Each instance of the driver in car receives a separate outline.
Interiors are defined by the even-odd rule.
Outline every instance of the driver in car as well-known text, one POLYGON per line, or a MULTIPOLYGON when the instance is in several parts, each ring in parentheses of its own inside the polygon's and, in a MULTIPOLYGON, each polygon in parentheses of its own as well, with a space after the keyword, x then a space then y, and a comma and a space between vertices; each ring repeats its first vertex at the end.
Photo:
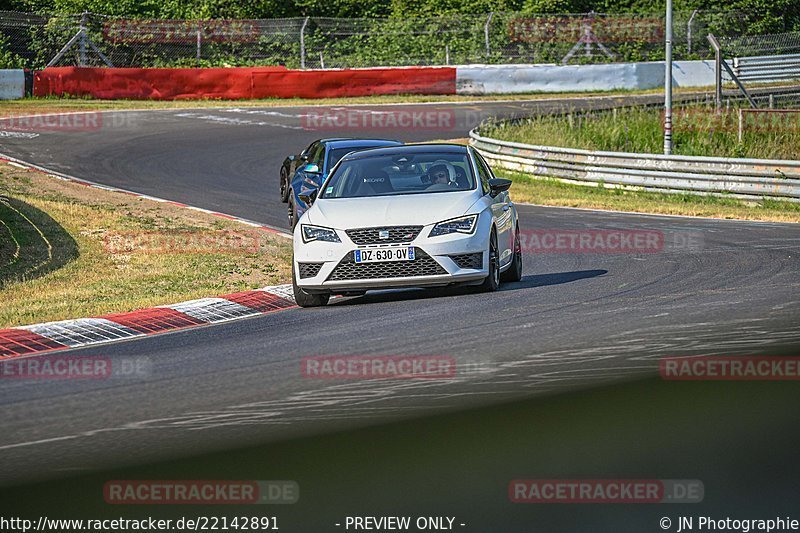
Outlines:
POLYGON ((433 166, 429 169, 428 174, 431 179, 431 185, 446 185, 450 182, 450 177, 448 169, 444 164, 438 164, 433 166))

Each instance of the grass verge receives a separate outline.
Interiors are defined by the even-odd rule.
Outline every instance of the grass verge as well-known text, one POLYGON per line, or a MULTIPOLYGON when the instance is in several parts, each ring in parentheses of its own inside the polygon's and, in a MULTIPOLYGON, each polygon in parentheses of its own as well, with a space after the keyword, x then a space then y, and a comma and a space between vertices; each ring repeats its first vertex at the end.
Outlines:
MULTIPOLYGON (((743 117, 744 130, 741 143, 738 137, 738 109, 716 111, 712 108, 687 106, 676 108, 673 117, 673 153, 677 155, 780 159, 800 159, 800 114, 789 113, 759 114, 746 113, 743 117)), ((518 123, 503 123, 483 129, 486 136, 522 143, 594 150, 646 153, 663 153, 663 141, 662 110, 649 108, 625 108, 606 112, 535 117, 518 123)))
POLYGON ((800 222, 800 205, 788 202, 765 200, 761 202, 749 202, 732 198, 701 196, 685 194, 668 194, 569 184, 546 178, 534 178, 524 174, 498 170, 497 175, 514 180, 514 184, 511 190, 511 196, 514 201, 541 205, 662 214, 709 217, 714 218, 782 222, 800 222))
POLYGON ((107 314, 284 283, 290 280, 291 245, 289 240, 227 220, 178 207, 54 179, 41 173, 0 163, 0 279, 0 327, 107 314))

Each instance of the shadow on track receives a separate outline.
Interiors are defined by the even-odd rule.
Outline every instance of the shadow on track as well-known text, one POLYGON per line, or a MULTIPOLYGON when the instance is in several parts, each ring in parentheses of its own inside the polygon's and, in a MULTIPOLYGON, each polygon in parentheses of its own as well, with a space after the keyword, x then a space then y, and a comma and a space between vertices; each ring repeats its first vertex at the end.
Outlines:
POLYGON ((584 279, 598 277, 607 274, 609 271, 602 269, 595 269, 593 270, 585 270, 559 273, 543 274, 528 276, 524 276, 521 281, 501 284, 499 291, 507 291, 547 286, 564 284, 584 279))
MULTIPOLYGON (((431 298, 476 294, 476 288, 463 286, 428 289, 397 289, 381 291, 372 291, 363 296, 334 300, 328 306, 359 305, 400 301, 421 300, 431 298)), ((604 275, 609 271, 601 269, 587 270, 526 276, 519 282, 503 283, 498 290, 502 292, 563 284, 604 275)))

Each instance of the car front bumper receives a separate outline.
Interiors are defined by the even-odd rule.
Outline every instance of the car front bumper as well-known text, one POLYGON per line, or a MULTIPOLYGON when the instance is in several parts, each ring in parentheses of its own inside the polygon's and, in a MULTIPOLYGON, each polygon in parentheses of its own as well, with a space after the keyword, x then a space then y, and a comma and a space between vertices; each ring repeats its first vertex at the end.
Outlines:
POLYGON ((294 236, 294 264, 296 285, 310 292, 340 292, 409 287, 432 287, 483 280, 488 274, 488 231, 480 231, 480 227, 471 235, 457 233, 429 238, 433 225, 424 226, 416 238, 406 243, 370 245, 356 245, 344 231, 336 230, 341 243, 315 241, 306 244, 302 240, 299 224, 294 236), (356 249, 382 249, 414 246, 416 258, 412 261, 399 261, 384 263, 354 264, 353 253, 356 249))

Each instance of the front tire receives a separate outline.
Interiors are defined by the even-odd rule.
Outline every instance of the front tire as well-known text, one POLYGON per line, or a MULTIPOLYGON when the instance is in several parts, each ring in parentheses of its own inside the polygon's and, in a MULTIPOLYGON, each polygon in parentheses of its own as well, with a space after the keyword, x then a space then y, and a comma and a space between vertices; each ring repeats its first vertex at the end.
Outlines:
POLYGON ((282 166, 280 172, 280 193, 281 201, 285 203, 288 201, 289 193, 288 172, 285 166, 282 166))
POLYGON ((331 295, 328 293, 320 294, 308 293, 297 285, 294 270, 294 261, 292 267, 293 272, 292 279, 294 297, 297 304, 301 307, 318 307, 327 305, 331 295))
POLYGON ((514 250, 511 264, 507 270, 501 274, 501 281, 506 282, 517 282, 522 279, 523 263, 519 228, 517 226, 514 238, 514 250))
POLYGON ((500 283, 499 260, 497 237, 494 228, 491 233, 489 247, 489 274, 478 288, 482 292, 492 292, 498 290, 500 283))

